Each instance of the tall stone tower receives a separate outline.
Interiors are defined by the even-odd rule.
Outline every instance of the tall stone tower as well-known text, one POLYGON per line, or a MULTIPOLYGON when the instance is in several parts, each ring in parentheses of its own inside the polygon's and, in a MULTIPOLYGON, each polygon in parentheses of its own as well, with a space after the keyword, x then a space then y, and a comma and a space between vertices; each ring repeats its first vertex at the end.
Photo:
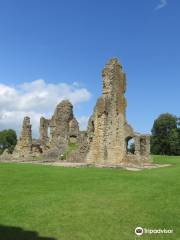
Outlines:
POLYGON ((112 162, 115 163, 120 162, 123 158, 123 153, 125 152, 124 133, 124 126, 126 123, 125 108, 126 110, 126 100, 124 95, 126 88, 126 79, 125 75, 122 70, 122 66, 120 64, 117 59, 111 59, 105 67, 102 72, 103 82, 103 94, 98 100, 95 107, 93 115, 90 119, 88 129, 90 137, 90 149, 87 155, 87 162, 96 163, 112 162))
POLYGON ((89 147, 89 151, 87 154, 86 161, 90 163, 111 164, 115 164, 120 163, 124 161, 137 161, 140 157, 140 149, 139 144, 140 135, 135 134, 131 126, 127 123, 126 118, 126 100, 124 95, 126 90, 126 77, 121 65, 118 61, 118 59, 114 58, 109 61, 106 65, 102 72, 103 82, 103 92, 102 96, 98 99, 95 107, 94 112, 89 121, 88 128, 89 147), (136 139, 136 155, 132 156, 127 153, 127 144, 129 139, 133 138, 136 139))
POLYGON ((26 116, 27 117, 24 117, 21 133, 20 137, 16 146, 14 152, 15 155, 24 156, 25 156, 31 153, 32 139, 32 133, 30 121, 30 118, 26 116))

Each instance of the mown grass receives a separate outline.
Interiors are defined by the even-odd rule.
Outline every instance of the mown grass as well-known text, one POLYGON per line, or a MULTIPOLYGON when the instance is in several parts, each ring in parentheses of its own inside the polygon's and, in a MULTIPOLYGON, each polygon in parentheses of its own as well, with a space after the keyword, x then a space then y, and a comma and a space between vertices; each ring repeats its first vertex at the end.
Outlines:
MULTIPOLYGON (((180 239, 180 157, 172 157, 154 156, 154 161, 158 163, 172 163, 170 167, 133 172, 117 169, 78 168, 78 169, 28 164, 0 163, 0 225, 21 227, 26 230, 36 231, 42 236, 46 236, 53 237, 58 240, 114 240, 149 239, 180 239), (170 235, 145 235, 141 237, 136 237, 133 230, 138 226, 149 228, 162 228, 173 229, 174 233, 170 235)), ((11 240, 19 240, 15 235, 11 240)), ((4 240, 0 234, 0 239, 4 240)))

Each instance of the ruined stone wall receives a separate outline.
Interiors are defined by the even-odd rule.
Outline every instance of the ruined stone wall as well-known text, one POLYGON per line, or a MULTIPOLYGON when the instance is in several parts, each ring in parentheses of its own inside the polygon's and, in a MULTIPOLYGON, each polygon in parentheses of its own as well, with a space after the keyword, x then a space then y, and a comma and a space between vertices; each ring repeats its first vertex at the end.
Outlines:
POLYGON ((69 141, 71 137, 78 138, 79 132, 79 125, 73 114, 73 107, 71 103, 67 100, 64 100, 58 104, 52 117, 49 123, 50 129, 50 141, 49 143, 50 147, 51 147, 63 144, 67 144, 69 141))
MULTIPOLYGON (((95 107, 94 112, 89 121, 88 126, 88 131, 89 151, 87 154, 86 160, 88 163, 111 164, 115 164, 120 163, 128 159, 127 155, 128 155, 127 151, 126 140, 129 137, 135 137, 135 134, 131 126, 127 123, 126 118, 126 100, 124 95, 126 90, 126 77, 124 73, 120 64, 117 59, 111 59, 108 64, 104 68, 102 73, 103 81, 103 95, 98 99, 95 107)), ((133 160, 142 160, 140 150, 137 150, 135 155, 130 157, 133 160)), ((146 159, 149 154, 148 149, 148 143, 146 140, 144 143, 144 154, 146 151, 146 159)), ((140 142, 136 144, 140 149, 140 142)), ((144 141, 142 139, 141 143, 144 141)))
POLYGON ((25 117, 23 123, 21 134, 13 154, 18 157, 19 156, 38 156, 43 153, 44 158, 47 154, 48 158, 58 158, 60 154, 64 152, 69 143, 79 143, 82 139, 82 135, 79 130, 79 124, 75 117, 74 117, 72 104, 68 100, 64 100, 58 104, 53 115, 51 119, 47 119, 43 117, 40 118, 40 125, 39 130, 40 138, 32 141, 32 137, 30 119, 29 117, 25 117))
POLYGON ((136 138, 135 145, 135 155, 139 158, 141 162, 146 162, 151 161, 150 156, 150 135, 140 134, 138 135, 136 135, 135 140, 136 138))
POLYGON ((73 118, 69 123, 69 140, 72 144, 73 143, 79 142, 79 138, 82 136, 80 136, 79 125, 78 121, 73 117, 73 118))
POLYGON ((40 126, 39 130, 40 136, 40 141, 43 146, 47 146, 48 144, 49 138, 48 133, 48 129, 50 122, 51 121, 43 117, 41 117, 40 120, 40 126))
POLYGON ((126 101, 124 95, 126 87, 126 79, 125 75, 122 70, 122 67, 119 63, 117 59, 112 59, 105 67, 102 72, 103 80, 103 95, 98 100, 95 107, 93 115, 91 118, 88 128, 94 128, 93 134, 90 130, 89 134, 91 139, 90 150, 87 156, 87 162, 105 163, 103 162, 109 163, 107 162, 115 163, 120 162, 123 157, 125 151, 124 132, 124 126, 126 123, 125 108, 126 110, 126 101))
POLYGON ((32 133, 31 129, 30 118, 26 116, 23 121, 23 123, 20 137, 15 148, 14 153, 14 154, 18 156, 18 155, 21 156, 25 156, 31 153, 32 137, 32 133))

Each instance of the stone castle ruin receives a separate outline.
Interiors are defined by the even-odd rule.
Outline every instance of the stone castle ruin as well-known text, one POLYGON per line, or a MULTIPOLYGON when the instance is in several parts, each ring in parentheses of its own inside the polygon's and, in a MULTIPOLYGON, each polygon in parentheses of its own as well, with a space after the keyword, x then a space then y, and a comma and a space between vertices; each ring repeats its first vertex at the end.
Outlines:
POLYGON ((73 107, 71 103, 67 100, 65 100, 60 103, 57 106, 55 110, 54 114, 51 119, 46 119, 43 117, 41 117, 40 122, 40 140, 43 150, 56 147, 59 148, 69 143, 70 142, 74 142, 74 143, 78 141, 79 133, 79 124, 73 114, 73 107), (48 127, 50 131, 50 137, 48 137, 48 127))
POLYGON ((150 136, 134 132, 133 128, 128 123, 126 119, 126 107, 127 105, 125 96, 126 88, 126 77, 121 65, 115 57, 108 62, 102 72, 103 82, 103 87, 102 96, 98 99, 92 115, 89 120, 88 124, 87 131, 80 131, 78 122, 74 116, 73 111, 73 106, 68 100, 64 100, 58 104, 52 117, 49 120, 41 116, 39 132, 40 136, 38 140, 33 140, 32 137, 31 126, 29 117, 24 118, 21 134, 13 154, 14 158, 42 157, 42 159, 60 160, 72 162, 83 162, 89 164, 95 164, 114 165, 122 163, 128 163, 141 164, 150 162, 150 136), (133 151, 129 151, 128 145, 132 138, 134 140, 133 151), (75 146, 73 150, 69 147, 75 146), (62 157, 66 154, 66 158, 62 157))
POLYGON ((30 117, 25 117, 23 123, 21 134, 13 154, 18 158, 20 157, 37 156, 44 154, 45 157, 48 153, 52 153, 50 155, 57 157, 61 153, 66 149, 69 143, 76 143, 80 142, 80 136, 81 136, 79 128, 79 124, 73 114, 73 106, 68 100, 64 100, 58 104, 53 115, 51 119, 47 119, 43 117, 40 118, 40 122, 39 133, 40 137, 37 141, 32 139, 32 134, 30 121, 30 117))

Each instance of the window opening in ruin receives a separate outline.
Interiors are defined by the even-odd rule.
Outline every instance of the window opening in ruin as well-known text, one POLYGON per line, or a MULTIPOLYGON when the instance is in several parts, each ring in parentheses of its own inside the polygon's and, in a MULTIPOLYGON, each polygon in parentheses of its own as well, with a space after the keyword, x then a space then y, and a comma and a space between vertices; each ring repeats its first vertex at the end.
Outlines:
POLYGON ((127 138, 126 139, 126 149, 127 153, 134 154, 135 152, 135 143, 134 139, 135 138, 129 137, 127 138))

